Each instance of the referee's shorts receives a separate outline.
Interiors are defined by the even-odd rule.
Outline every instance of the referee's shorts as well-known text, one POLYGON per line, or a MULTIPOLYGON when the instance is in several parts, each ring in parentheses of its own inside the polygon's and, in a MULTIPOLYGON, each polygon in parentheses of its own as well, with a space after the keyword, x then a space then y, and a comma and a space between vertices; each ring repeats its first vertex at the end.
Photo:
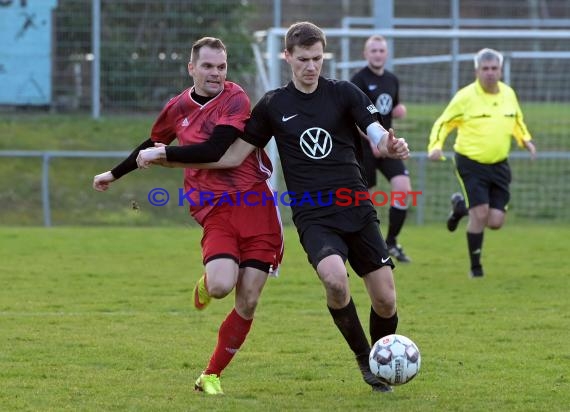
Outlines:
POLYGON ((490 208, 506 211, 510 198, 509 186, 511 182, 511 171, 507 159, 493 164, 486 164, 480 163, 458 153, 455 153, 455 163, 457 175, 466 195, 466 205, 469 208, 484 204, 488 204, 490 208))

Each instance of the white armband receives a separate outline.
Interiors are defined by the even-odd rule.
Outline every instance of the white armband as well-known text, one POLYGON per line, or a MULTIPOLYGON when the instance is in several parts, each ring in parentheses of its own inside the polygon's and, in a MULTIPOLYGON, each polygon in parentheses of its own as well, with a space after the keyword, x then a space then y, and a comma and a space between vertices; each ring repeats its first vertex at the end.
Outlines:
POLYGON ((387 131, 377 122, 373 122, 367 127, 366 132, 366 133, 369 138, 374 144, 375 146, 379 146, 378 145, 382 139, 388 136, 388 131, 387 131))

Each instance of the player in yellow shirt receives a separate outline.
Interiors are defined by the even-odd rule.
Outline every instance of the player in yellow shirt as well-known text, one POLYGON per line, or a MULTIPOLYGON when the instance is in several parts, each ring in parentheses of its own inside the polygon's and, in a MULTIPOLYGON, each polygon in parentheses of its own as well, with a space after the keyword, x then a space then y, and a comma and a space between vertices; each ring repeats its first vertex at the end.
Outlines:
POLYGON ((446 138, 456 128, 457 134, 454 146, 456 171, 463 193, 452 194, 452 211, 447 222, 448 231, 455 231, 461 218, 469 214, 467 229, 467 241, 471 266, 470 277, 482 277, 484 272, 481 263, 484 228, 499 229, 504 225, 506 211, 510 197, 509 186, 511 179, 511 173, 508 158, 513 136, 520 147, 525 147, 530 153, 533 160, 536 155, 536 149, 523 119, 523 115, 514 90, 501 81, 503 56, 496 50, 486 48, 479 51, 474 57, 476 80, 472 83, 458 91, 432 127, 428 148, 428 159, 437 161, 443 158, 442 151, 446 138))

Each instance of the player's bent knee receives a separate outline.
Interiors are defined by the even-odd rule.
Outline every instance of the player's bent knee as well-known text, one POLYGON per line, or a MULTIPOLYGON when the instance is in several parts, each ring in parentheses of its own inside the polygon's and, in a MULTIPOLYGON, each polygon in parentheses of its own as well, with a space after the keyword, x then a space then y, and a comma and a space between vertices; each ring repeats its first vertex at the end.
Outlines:
POLYGON ((347 282, 337 278, 331 277, 326 278, 321 278, 324 287, 326 291, 327 299, 330 302, 335 302, 335 304, 341 305, 347 300, 349 295, 349 291, 347 282))
POLYGON ((497 230, 501 228, 505 222, 504 215, 500 215, 498 216, 495 214, 491 214, 487 222, 487 227, 492 230, 497 230))
POLYGON ((334 295, 342 295, 347 293, 347 287, 346 282, 340 280, 340 279, 332 277, 327 277, 329 278, 323 279, 323 283, 327 291, 333 294, 334 295))
POLYGON ((391 304, 387 302, 380 303, 378 302, 373 302, 372 306, 375 312, 380 316, 384 318, 389 318, 393 316, 396 312, 396 308, 395 301, 391 304))
POLYGON ((379 309, 385 313, 391 312, 395 309, 396 305, 396 296, 395 292, 388 292, 380 294, 378 297, 373 298, 372 303, 374 307, 379 309))
POLYGON ((208 294, 212 297, 218 299, 224 298, 225 297, 229 294, 230 294, 233 289, 233 285, 225 284, 221 284, 213 282, 212 283, 208 283, 207 290, 208 288, 208 294))

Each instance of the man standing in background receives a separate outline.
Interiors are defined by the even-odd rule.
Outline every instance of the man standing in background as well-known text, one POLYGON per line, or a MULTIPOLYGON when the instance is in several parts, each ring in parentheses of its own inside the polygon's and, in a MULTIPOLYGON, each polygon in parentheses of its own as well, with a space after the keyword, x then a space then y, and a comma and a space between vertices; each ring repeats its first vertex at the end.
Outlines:
MULTIPOLYGON (((367 66, 358 71, 351 79, 370 99, 375 105, 378 110, 378 120, 386 130, 392 127, 392 118, 403 118, 406 114, 406 108, 399 100, 399 83, 398 78, 384 67, 388 56, 387 42, 383 36, 373 35, 365 42, 363 55, 367 62, 367 66)), ((376 170, 378 169, 390 183, 392 192, 401 193, 411 193, 411 183, 408 171, 402 159, 382 157, 374 145, 367 144, 362 146, 364 151, 364 165, 369 191, 372 192, 377 183, 376 170)), ((386 240, 390 254, 400 262, 411 262, 410 258, 404 253, 402 246, 398 244, 397 237, 401 231, 407 215, 408 203, 398 200, 394 201, 389 210, 389 222, 386 240)))

